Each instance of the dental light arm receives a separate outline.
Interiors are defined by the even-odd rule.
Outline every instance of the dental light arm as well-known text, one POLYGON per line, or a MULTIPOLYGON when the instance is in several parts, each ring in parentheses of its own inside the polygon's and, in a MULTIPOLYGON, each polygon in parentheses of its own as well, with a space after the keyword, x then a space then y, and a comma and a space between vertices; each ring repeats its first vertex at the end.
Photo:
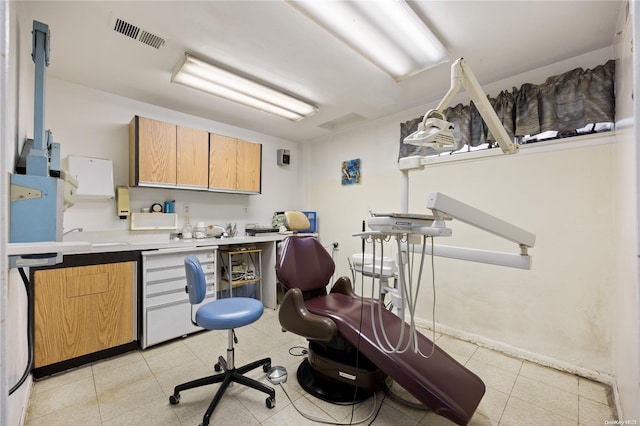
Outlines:
POLYGON ((505 154, 512 154, 518 152, 518 145, 513 143, 488 100, 477 79, 462 57, 452 63, 451 72, 451 84, 450 88, 438 105, 435 110, 428 111, 419 125, 418 130, 405 138, 404 143, 430 147, 439 152, 452 151, 456 149, 456 143, 452 133, 453 125, 447 121, 443 113, 459 90, 464 87, 469 95, 492 134, 505 154), (436 114, 441 118, 433 118, 436 114))
POLYGON ((428 194, 427 207, 433 212, 432 216, 420 215, 394 214, 374 216, 368 219, 368 225, 372 232, 368 233, 353 234, 359 236, 367 236, 398 234, 407 234, 407 242, 403 244, 402 251, 409 251, 408 244, 412 245, 411 250, 419 250, 426 254, 463 260, 522 269, 531 269, 531 257, 528 253, 528 249, 534 246, 536 238, 534 234, 512 224, 438 192, 428 194), (508 253, 452 246, 434 245, 432 251, 430 246, 419 247, 414 237, 429 236, 446 237, 452 235, 452 230, 446 227, 445 221, 449 219, 455 219, 517 244, 519 248, 519 253, 508 253))
POLYGON ((445 215, 515 243, 521 248, 519 254, 441 245, 434 245, 433 252, 430 246, 422 246, 423 253, 443 257, 521 269, 531 269, 531 257, 528 253, 528 248, 533 247, 535 243, 536 235, 507 222, 447 196, 441 193, 435 192, 428 195, 427 206, 436 215, 445 215))
POLYGON ((430 193, 427 200, 427 208, 431 209, 434 213, 442 213, 452 218, 468 224, 513 242, 519 245, 524 250, 529 247, 533 247, 536 239, 535 235, 525 230, 459 201, 438 192, 430 193))

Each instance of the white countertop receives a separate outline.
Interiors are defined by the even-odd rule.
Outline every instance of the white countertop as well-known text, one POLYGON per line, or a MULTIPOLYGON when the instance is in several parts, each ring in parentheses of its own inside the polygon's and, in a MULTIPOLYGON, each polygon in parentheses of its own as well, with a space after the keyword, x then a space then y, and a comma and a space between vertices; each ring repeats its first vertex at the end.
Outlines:
POLYGON ((86 252, 91 251, 91 243, 81 241, 61 242, 49 241, 47 242, 13 243, 8 243, 8 255, 13 256, 32 255, 54 253, 60 253, 64 254, 86 252))
POLYGON ((190 248, 214 246, 223 246, 239 244, 246 244, 277 241, 285 238, 288 234, 272 234, 256 236, 241 236, 225 238, 213 238, 182 240, 178 239, 170 239, 168 232, 143 231, 86 231, 72 233, 65 236, 63 244, 80 244, 78 252, 69 251, 64 254, 98 253, 124 251, 137 251, 178 248, 190 248), (89 250, 84 250, 87 245, 89 250))

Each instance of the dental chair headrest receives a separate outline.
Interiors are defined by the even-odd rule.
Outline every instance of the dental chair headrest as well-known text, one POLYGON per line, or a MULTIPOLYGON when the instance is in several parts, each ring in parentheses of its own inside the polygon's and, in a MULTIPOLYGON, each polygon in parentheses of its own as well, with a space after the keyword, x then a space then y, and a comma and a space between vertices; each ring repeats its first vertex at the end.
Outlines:
POLYGON ((335 270, 335 265, 330 255, 316 238, 311 236, 289 236, 281 243, 276 262, 276 274, 278 279, 287 289, 294 288, 298 288, 304 292, 324 288, 329 282, 335 270))
POLYGON ((299 211, 285 211, 285 223, 288 229, 292 231, 301 231, 309 229, 311 225, 306 215, 299 211))

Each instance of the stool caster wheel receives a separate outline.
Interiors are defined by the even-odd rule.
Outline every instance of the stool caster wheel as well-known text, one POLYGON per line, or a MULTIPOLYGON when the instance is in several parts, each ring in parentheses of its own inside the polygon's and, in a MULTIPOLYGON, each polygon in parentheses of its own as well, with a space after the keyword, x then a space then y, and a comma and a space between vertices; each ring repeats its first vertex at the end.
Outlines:
POLYGON ((263 368, 263 372, 268 372, 271 367, 271 364, 269 363, 265 364, 264 364, 262 368, 263 368))
POLYGON ((275 398, 267 397, 265 403, 266 401, 266 404, 267 408, 272 409, 275 407, 275 398))
POLYGON ((216 372, 220 372, 222 369, 219 363, 217 363, 214 365, 214 369, 216 372))
POLYGON ((179 403, 180 401, 180 395, 179 393, 170 396, 169 399, 170 404, 175 405, 179 403))

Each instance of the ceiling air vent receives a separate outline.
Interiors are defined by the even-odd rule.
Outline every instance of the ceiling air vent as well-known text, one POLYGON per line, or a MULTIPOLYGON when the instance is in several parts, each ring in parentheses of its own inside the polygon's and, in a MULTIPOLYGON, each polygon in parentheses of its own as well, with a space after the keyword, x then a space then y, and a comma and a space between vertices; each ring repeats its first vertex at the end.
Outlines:
POLYGON ((141 42, 146 44, 157 49, 164 45, 165 41, 164 39, 156 35, 150 33, 146 31, 142 30, 141 34, 138 40, 141 42))
POLYGON ((134 25, 124 21, 120 19, 116 19, 114 30, 124 35, 132 38, 136 40, 140 32, 140 28, 134 25))
POLYGON ((113 29, 117 32, 145 44, 158 49, 164 45, 165 41, 163 38, 148 32, 135 25, 118 18, 115 22, 113 29))

